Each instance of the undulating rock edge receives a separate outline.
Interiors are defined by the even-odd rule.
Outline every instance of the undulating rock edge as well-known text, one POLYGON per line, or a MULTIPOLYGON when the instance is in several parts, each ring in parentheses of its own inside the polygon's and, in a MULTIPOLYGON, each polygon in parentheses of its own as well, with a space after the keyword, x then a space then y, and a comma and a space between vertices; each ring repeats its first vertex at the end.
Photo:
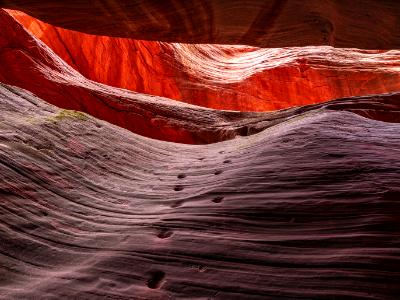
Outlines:
POLYGON ((400 47, 399 25, 400 21, 400 8, 397 0, 333 0, 329 1, 313 0, 256 0, 249 1, 235 0, 194 0, 189 2, 185 0, 165 1, 132 0, 82 1, 46 0, 38 1, 16 0, 0 0, 0 7, 20 10, 53 25, 91 34, 170 42, 193 43, 245 44, 263 47, 285 47, 319 45, 328 45, 336 47, 368 49, 396 49, 400 47))
POLYGON ((353 299, 398 300, 400 293, 400 53, 400 6, 397 0, 286 0, 172 0, 42 1, 0 0, 0 300, 73 299, 85 300, 244 299, 353 299), (20 10, 50 24, 46 24, 4 8, 20 10), (250 54, 226 60, 234 51, 250 54), (268 47, 298 47, 283 50, 268 47), (271 112, 249 112, 288 108, 271 112))
POLYGON ((399 294, 400 266, 400 201, 400 124, 372 120, 347 111, 316 109, 307 111, 293 110, 270 127, 256 134, 207 145, 185 145, 149 139, 81 113, 57 108, 19 88, 0 85, 0 299, 234 299, 396 299, 399 294))
MULTIPOLYGON (((8 40, 16 52, 20 48, 32 54, 32 45, 27 49, 25 45, 27 40, 35 40, 30 35, 36 36, 58 56, 85 77, 93 81, 141 93, 164 97, 200 106, 223 110, 252 111, 272 111, 291 107, 318 103, 346 97, 396 92, 400 90, 400 50, 372 50, 325 47, 261 48, 237 45, 193 44, 170 43, 91 35, 52 26, 20 12, 8 10, 2 14, 11 14, 18 22, 9 17, 0 17, 0 27, 10 22, 12 30, 8 29, 8 36, 13 36, 12 31, 18 32, 19 48, 15 37, 8 40), (19 21, 30 34, 22 30, 19 21)), ((35 47, 47 50, 41 43, 37 42, 35 47)))
MULTIPOLYGON (((400 122, 400 93, 394 93, 348 98, 312 105, 298 107, 275 113, 258 113, 227 111, 208 109, 171 100, 171 99, 143 94, 98 83, 88 79, 68 65, 48 47, 33 36, 20 24, 4 10, 0 10, 0 23, 4 29, 0 33, 0 82, 20 87, 30 91, 44 100, 61 108, 82 111, 144 136, 167 141, 194 144, 206 144, 231 139, 237 136, 255 133, 277 122, 282 118, 297 112, 322 107, 352 111, 373 119, 395 122, 400 122)), ((220 94, 225 94, 223 88, 220 94)), ((262 101, 268 102, 268 98, 262 101)))

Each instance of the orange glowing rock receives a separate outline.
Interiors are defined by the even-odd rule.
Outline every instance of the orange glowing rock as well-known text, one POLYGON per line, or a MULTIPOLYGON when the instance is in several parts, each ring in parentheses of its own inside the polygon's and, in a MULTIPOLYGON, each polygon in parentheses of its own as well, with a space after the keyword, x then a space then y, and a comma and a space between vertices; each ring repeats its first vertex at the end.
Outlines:
POLYGON ((194 106, 164 98, 146 95, 108 86, 89 80, 70 67, 44 44, 35 38, 4 10, 0 10, 0 25, 3 30, 0 33, 0 83, 17 86, 32 92, 46 101, 61 108, 81 111, 124 128, 141 135, 161 140, 181 143, 198 144, 212 143, 233 138, 238 135, 247 135, 260 131, 288 114, 281 115, 218 111, 194 106))
POLYGON ((371 51, 318 47, 268 49, 245 46, 169 43, 164 41, 252 41, 257 45, 290 43, 363 45, 396 46, 398 5, 396 0, 331 0, 251 0, 141 0, 73 1, 51 0, 0 0, 0 6, 20 6, 54 23, 87 32, 133 37, 160 38, 160 42, 94 36, 58 29, 21 14, 12 13, 33 33, 52 47, 54 51, 28 31, 4 10, 0 11, 0 299, 397 299, 400 292, 400 217, 400 92, 323 101, 345 95, 359 95, 398 89, 399 51, 371 51), (269 112, 218 111, 153 95, 162 95, 203 106, 244 110, 267 110, 297 105, 301 106, 269 112), (382 21, 371 28, 364 27, 366 21, 382 21), (345 31, 348 24, 352 24, 358 29, 345 31))
POLYGON ((187 112, 187 116, 180 114, 181 109, 174 104, 173 109, 168 103, 172 101, 138 94, 98 84, 85 78, 65 63, 46 46, 37 40, 4 10, 0 10, 0 25, 2 29, 0 33, 0 82, 24 88, 41 97, 50 103, 62 108, 83 111, 97 117, 145 136, 170 141, 188 143, 204 143, 221 139, 221 135, 215 134, 214 128, 209 128, 207 122, 185 126, 184 119, 193 114, 187 104, 184 108, 187 112))
POLYGON ((329 47, 313 47, 276 49, 268 49, 245 46, 239 46, 165 43, 90 35, 51 26, 20 12, 10 12, 30 31, 50 47, 65 61, 89 79, 109 85, 143 93, 161 96, 201 106, 218 109, 246 111, 266 111, 321 102, 344 97, 359 96, 397 91, 400 89, 400 51, 396 50, 385 51, 379 50, 337 49, 329 47))
MULTIPOLYGON (((152 138, 175 142, 199 144, 216 142, 233 138, 238 135, 248 135, 258 132, 276 123, 278 119, 285 118, 294 113, 293 111, 274 113, 247 113, 220 111, 197 107, 164 98, 150 96, 99 84, 89 80, 80 74, 63 61, 46 46, 36 39, 5 11, 0 10, 0 25, 4 30, 0 31, 0 82, 17 86, 29 90, 43 99, 62 108, 82 111, 127 129, 133 132, 152 138)), ((396 122, 400 121, 398 111, 398 95, 384 97, 375 97, 371 99, 347 99, 336 102, 299 108, 295 110, 304 111, 326 107, 332 109, 349 110, 374 119, 396 122)))

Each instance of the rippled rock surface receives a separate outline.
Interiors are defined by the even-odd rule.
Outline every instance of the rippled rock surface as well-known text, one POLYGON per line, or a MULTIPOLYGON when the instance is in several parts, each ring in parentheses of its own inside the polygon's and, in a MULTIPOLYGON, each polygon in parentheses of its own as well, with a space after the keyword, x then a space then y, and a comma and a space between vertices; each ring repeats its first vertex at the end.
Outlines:
POLYGON ((400 294, 400 123, 399 3, 390 0, 274 1, 179 1, 56 1, 0 0, 0 300, 75 299, 163 300, 169 299, 398 299, 400 294))
POLYGON ((396 299, 399 292, 400 243, 399 239, 400 183, 400 125, 368 119, 349 112, 325 111, 318 110, 295 114, 258 134, 215 144, 196 146, 170 143, 148 139, 81 113, 57 109, 21 89, 1 85, 0 96, 0 176, 1 180, 0 293, 4 299, 72 298, 81 299, 139 299, 212 298, 216 299, 339 298, 396 299))
POLYGON ((92 34, 169 42, 195 43, 242 44, 264 47, 291 47, 315 45, 329 45, 341 48, 353 47, 363 49, 396 49, 400 47, 399 25, 400 9, 397 0, 352 0, 331 0, 327 1, 315 0, 254 0, 247 1, 239 0, 195 0, 189 2, 185 0, 166 1, 148 0, 71 1, 53 0, 32 1, 22 0, 0 0, 0 6, 23 11, 48 23, 73 30, 92 34))
POLYGON ((247 111, 268 111, 303 105, 312 104, 345 97, 400 91, 400 50, 375 50, 343 49, 328 47, 258 48, 241 45, 190 44, 170 43, 90 35, 55 27, 16 11, 10 11, 30 32, 50 47, 57 55, 87 78, 97 82, 138 92, 165 97, 201 106, 217 109, 247 111))

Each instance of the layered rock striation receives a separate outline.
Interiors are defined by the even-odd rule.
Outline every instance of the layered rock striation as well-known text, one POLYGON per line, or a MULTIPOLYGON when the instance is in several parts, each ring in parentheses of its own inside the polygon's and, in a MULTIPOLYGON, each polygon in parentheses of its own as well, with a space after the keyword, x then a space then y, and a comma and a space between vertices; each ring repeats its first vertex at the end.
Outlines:
POLYGON ((400 50, 385 51, 379 50, 337 49, 330 47, 316 47, 278 48, 272 49, 243 46, 164 43, 131 39, 89 35, 48 25, 22 13, 10 11, 33 35, 40 39, 54 51, 57 55, 87 78, 97 82, 138 92, 165 97, 201 106, 217 109, 247 111, 267 111, 322 102, 345 97, 394 92, 400 90, 400 50))
POLYGON ((135 299, 398 299, 400 275, 400 111, 398 31, 400 5, 391 0, 273 1, 179 1, 54 1, 0 0, 0 16, 0 299, 135 299))
POLYGON ((53 0, 36 1, 16 0, 0 0, 0 7, 20 10, 53 25, 91 34, 168 42, 191 43, 244 44, 262 47, 288 47, 324 45, 345 48, 376 49, 395 49, 400 47, 399 23, 400 17, 400 9, 397 0, 349 0, 307 0, 254 0, 249 1, 235 0, 195 0, 189 2, 185 0, 166 1, 148 0, 71 1, 53 0))
MULTIPOLYGON (((146 95, 115 88, 94 82, 81 75, 62 60, 48 47, 36 39, 7 13, 3 11, 0 15, 0 22, 5 30, 0 35, 1 50, 0 55, 0 81, 27 89, 49 102, 65 109, 71 109, 86 112, 92 115, 145 136, 169 141, 189 143, 210 143, 232 138, 238 135, 247 135, 264 129, 275 118, 275 114, 245 113, 213 110, 192 106, 163 98, 146 95)), ((342 109, 356 110, 363 115, 395 122, 398 118, 397 113, 398 107, 397 94, 383 96, 369 97, 377 100, 381 105, 379 109, 374 108, 372 113, 367 111, 373 100, 365 105, 357 106, 360 99, 355 98, 347 104, 339 100, 342 109)), ((328 105, 322 103, 320 107, 328 105)))
POLYGON ((396 299, 399 293, 400 267, 399 220, 400 202, 399 124, 371 120, 346 111, 316 110, 302 113, 294 112, 275 125, 257 134, 224 142, 197 146, 171 143, 145 138, 82 113, 61 110, 18 88, 1 85, 0 90, 0 214, 0 294, 3 299, 73 298, 80 299, 174 299, 179 298, 248 299, 344 299, 396 299))

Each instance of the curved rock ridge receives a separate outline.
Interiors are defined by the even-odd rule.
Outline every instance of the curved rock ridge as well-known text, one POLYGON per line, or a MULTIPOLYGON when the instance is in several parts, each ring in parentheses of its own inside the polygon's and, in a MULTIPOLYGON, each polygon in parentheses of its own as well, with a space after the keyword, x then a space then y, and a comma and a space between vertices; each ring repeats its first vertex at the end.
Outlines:
POLYGON ((325 110, 295 112, 288 118, 257 134, 211 145, 184 145, 148 139, 84 114, 59 109, 21 89, 2 85, 0 91, 0 292, 1 299, 240 299, 398 299, 400 275, 400 201, 400 125, 368 119, 349 112, 325 110))
POLYGON ((156 0, 58 1, 0 0, 0 7, 19 9, 49 23, 44 23, 21 12, 0 10, 0 299, 164 300, 169 299, 352 299, 397 300, 400 294, 400 51, 391 49, 399 48, 400 5, 395 0, 308 0, 250 0, 160 1, 156 0))
POLYGON ((32 33, 46 44, 66 62, 86 77, 97 82, 138 92, 165 97, 201 106, 217 109, 247 111, 266 111, 321 102, 346 97, 400 91, 400 50, 383 51, 378 50, 338 49, 327 47, 282 48, 270 49, 244 46, 187 44, 165 43, 89 35, 52 26, 17 11, 9 12, 32 33))
POLYGON ((191 1, 181 0, 167 1, 147 0, 72 1, 54 0, 31 1, 23 0, 0 0, 0 7, 10 8, 23 11, 50 24, 90 34, 169 42, 194 43, 243 44, 263 47, 294 47, 316 45, 328 45, 336 47, 370 49, 398 49, 400 45, 400 37, 398 29, 400 25, 400 8, 397 0, 332 0, 328 1, 314 0, 256 0, 247 1, 237 0, 197 0, 191 1))
POLYGON ((399 94, 393 94, 340 100, 322 104, 302 107, 276 113, 247 113, 211 110, 159 97, 154 97, 114 88, 88 80, 64 62, 47 47, 33 37, 7 13, 0 11, 0 22, 5 30, 0 33, 0 81, 27 89, 49 102, 62 108, 82 111, 147 137, 176 142, 198 144, 211 143, 234 138, 235 136, 254 134, 296 111, 314 110, 323 107, 354 111, 370 118, 392 122, 399 122, 399 94))
POLYGON ((154 138, 177 142, 194 143, 207 143, 234 137, 237 130, 252 122, 253 118, 258 119, 257 115, 240 114, 227 112, 220 112, 196 107, 164 98, 149 96, 107 86, 88 80, 64 62, 47 47, 33 37, 7 13, 0 11, 0 23, 4 29, 0 33, 0 82, 11 84, 24 88, 38 95, 47 101, 62 108, 83 111, 137 133, 154 138), (226 120, 237 119, 236 127, 225 126, 226 120))

